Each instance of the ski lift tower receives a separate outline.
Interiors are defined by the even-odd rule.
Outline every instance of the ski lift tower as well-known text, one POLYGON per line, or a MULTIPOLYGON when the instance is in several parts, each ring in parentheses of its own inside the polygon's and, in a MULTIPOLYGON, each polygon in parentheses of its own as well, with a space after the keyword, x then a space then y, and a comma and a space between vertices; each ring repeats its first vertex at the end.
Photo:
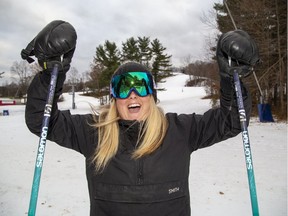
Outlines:
POLYGON ((72 109, 75 109, 76 108, 75 103, 75 84, 72 84, 70 85, 72 89, 71 90, 70 95, 72 95, 72 109))

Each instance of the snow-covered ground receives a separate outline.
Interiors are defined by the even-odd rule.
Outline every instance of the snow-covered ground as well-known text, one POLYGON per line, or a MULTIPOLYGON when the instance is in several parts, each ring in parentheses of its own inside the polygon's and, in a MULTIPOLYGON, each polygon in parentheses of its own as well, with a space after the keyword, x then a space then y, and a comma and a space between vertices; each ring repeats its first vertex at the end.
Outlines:
MULTIPOLYGON (((247 216, 252 215, 241 134, 238 136, 205 149, 199 150, 193 153, 191 158, 190 179, 190 189, 192 216, 247 216)), ((37 149, 39 139, 28 131, 24 119, 25 105, 0 107, 0 113, 5 109, 9 110, 10 116, 0 116, 0 216, 14 216, 27 215, 29 204, 34 169, 37 149)), ((287 216, 287 123, 260 123, 257 118, 253 118, 249 127, 249 132, 253 156, 254 168, 259 206, 261 216, 287 216)), ((56 215, 75 216, 89 215, 89 200, 85 172, 85 161, 83 156, 73 151, 58 146, 48 140, 47 144, 38 200, 37 215, 46 216, 56 215)), ((158 97, 161 101, 160 105, 166 112, 189 113, 195 112, 200 114, 205 112, 210 107, 209 100, 200 99, 206 94, 202 87, 183 87, 188 77, 182 74, 178 75, 167 79, 166 83, 159 84, 167 91, 158 91, 158 97)), ((74 113, 86 113, 90 112, 89 102, 95 105, 99 104, 98 99, 77 95, 75 100, 77 109, 70 111, 74 113)), ((61 109, 70 109, 72 105, 72 96, 64 93, 65 101, 58 104, 61 109)))

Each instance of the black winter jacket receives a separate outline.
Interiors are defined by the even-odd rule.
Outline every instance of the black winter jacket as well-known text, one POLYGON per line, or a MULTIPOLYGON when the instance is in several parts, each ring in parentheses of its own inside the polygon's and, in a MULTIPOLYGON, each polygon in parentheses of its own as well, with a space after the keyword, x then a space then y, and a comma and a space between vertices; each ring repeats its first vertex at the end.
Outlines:
MULTIPOLYGON (((221 83, 222 95, 220 99, 221 107, 216 109, 211 109, 202 115, 170 113, 166 114, 169 124, 162 146, 150 155, 137 160, 131 159, 131 153, 134 149, 139 130, 139 122, 119 120, 120 136, 120 145, 116 155, 101 174, 96 174, 95 169, 89 160, 94 153, 97 143, 97 130, 88 124, 93 122, 92 114, 80 115, 71 115, 69 111, 58 111, 56 102, 54 104, 47 138, 62 146, 76 150, 86 157, 86 175, 88 183, 91 207, 90 216, 190 216, 190 204, 188 182, 190 159, 191 153, 199 148, 203 148, 237 135, 241 131, 234 92, 231 81, 222 79, 221 83)), ((26 111, 26 123, 31 132, 40 135, 43 112, 47 95, 47 88, 50 77, 48 73, 40 72, 34 79, 29 87, 26 111)), ((55 98, 55 102, 61 93, 61 88, 65 79, 65 74, 59 74, 55 98)), ((251 105, 247 92, 243 87, 243 96, 246 112, 249 116, 251 105)))

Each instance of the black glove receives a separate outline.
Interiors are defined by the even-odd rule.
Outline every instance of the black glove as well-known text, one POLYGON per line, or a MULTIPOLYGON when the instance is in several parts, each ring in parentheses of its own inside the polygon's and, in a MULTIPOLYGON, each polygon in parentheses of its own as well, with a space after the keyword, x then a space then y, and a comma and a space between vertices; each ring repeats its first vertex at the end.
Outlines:
POLYGON ((241 30, 237 30, 233 31, 230 31, 221 35, 218 42, 217 46, 216 55, 221 77, 232 77, 234 69, 237 69, 238 73, 240 77, 245 77, 249 75, 253 70, 253 66, 260 61, 259 56, 258 49, 256 43, 252 39, 245 31, 241 30), (231 64, 230 66, 228 60, 231 56, 231 64))
POLYGON ((40 31, 36 37, 30 42, 26 48, 21 51, 21 55, 23 59, 25 59, 30 63, 34 60, 28 56, 35 55, 40 65, 43 69, 51 72, 55 64, 58 64, 62 67, 58 70, 62 72, 66 72, 69 70, 71 61, 76 47, 77 34, 73 26, 67 22, 59 20, 55 20, 50 23, 40 31))
POLYGON ((43 61, 38 59, 38 62, 39 64, 44 70, 49 71, 51 72, 55 64, 57 64, 59 68, 59 72, 63 72, 65 73, 70 69, 70 65, 75 49, 75 48, 69 51, 69 52, 64 54, 63 57, 57 56, 58 57, 45 58, 47 59, 43 61))

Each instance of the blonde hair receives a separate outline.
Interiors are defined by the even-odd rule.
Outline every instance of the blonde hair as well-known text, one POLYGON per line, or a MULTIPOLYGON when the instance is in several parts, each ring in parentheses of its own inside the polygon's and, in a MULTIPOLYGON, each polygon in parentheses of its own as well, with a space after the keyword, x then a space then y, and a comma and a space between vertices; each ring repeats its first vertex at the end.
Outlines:
MULTIPOLYGON (((98 116, 94 115, 94 120, 96 124, 92 125, 98 129, 98 145, 92 159, 92 163, 94 163, 97 171, 103 170, 111 159, 116 155, 118 149, 119 143, 119 128, 118 121, 120 118, 116 107, 116 103, 115 99, 112 99, 111 104, 106 107, 98 116)), ((137 147, 133 153, 132 152, 131 158, 138 159, 155 151, 161 145, 166 133, 168 122, 166 118, 162 109, 155 104, 154 98, 150 95, 150 110, 140 129, 137 143, 137 147)))

